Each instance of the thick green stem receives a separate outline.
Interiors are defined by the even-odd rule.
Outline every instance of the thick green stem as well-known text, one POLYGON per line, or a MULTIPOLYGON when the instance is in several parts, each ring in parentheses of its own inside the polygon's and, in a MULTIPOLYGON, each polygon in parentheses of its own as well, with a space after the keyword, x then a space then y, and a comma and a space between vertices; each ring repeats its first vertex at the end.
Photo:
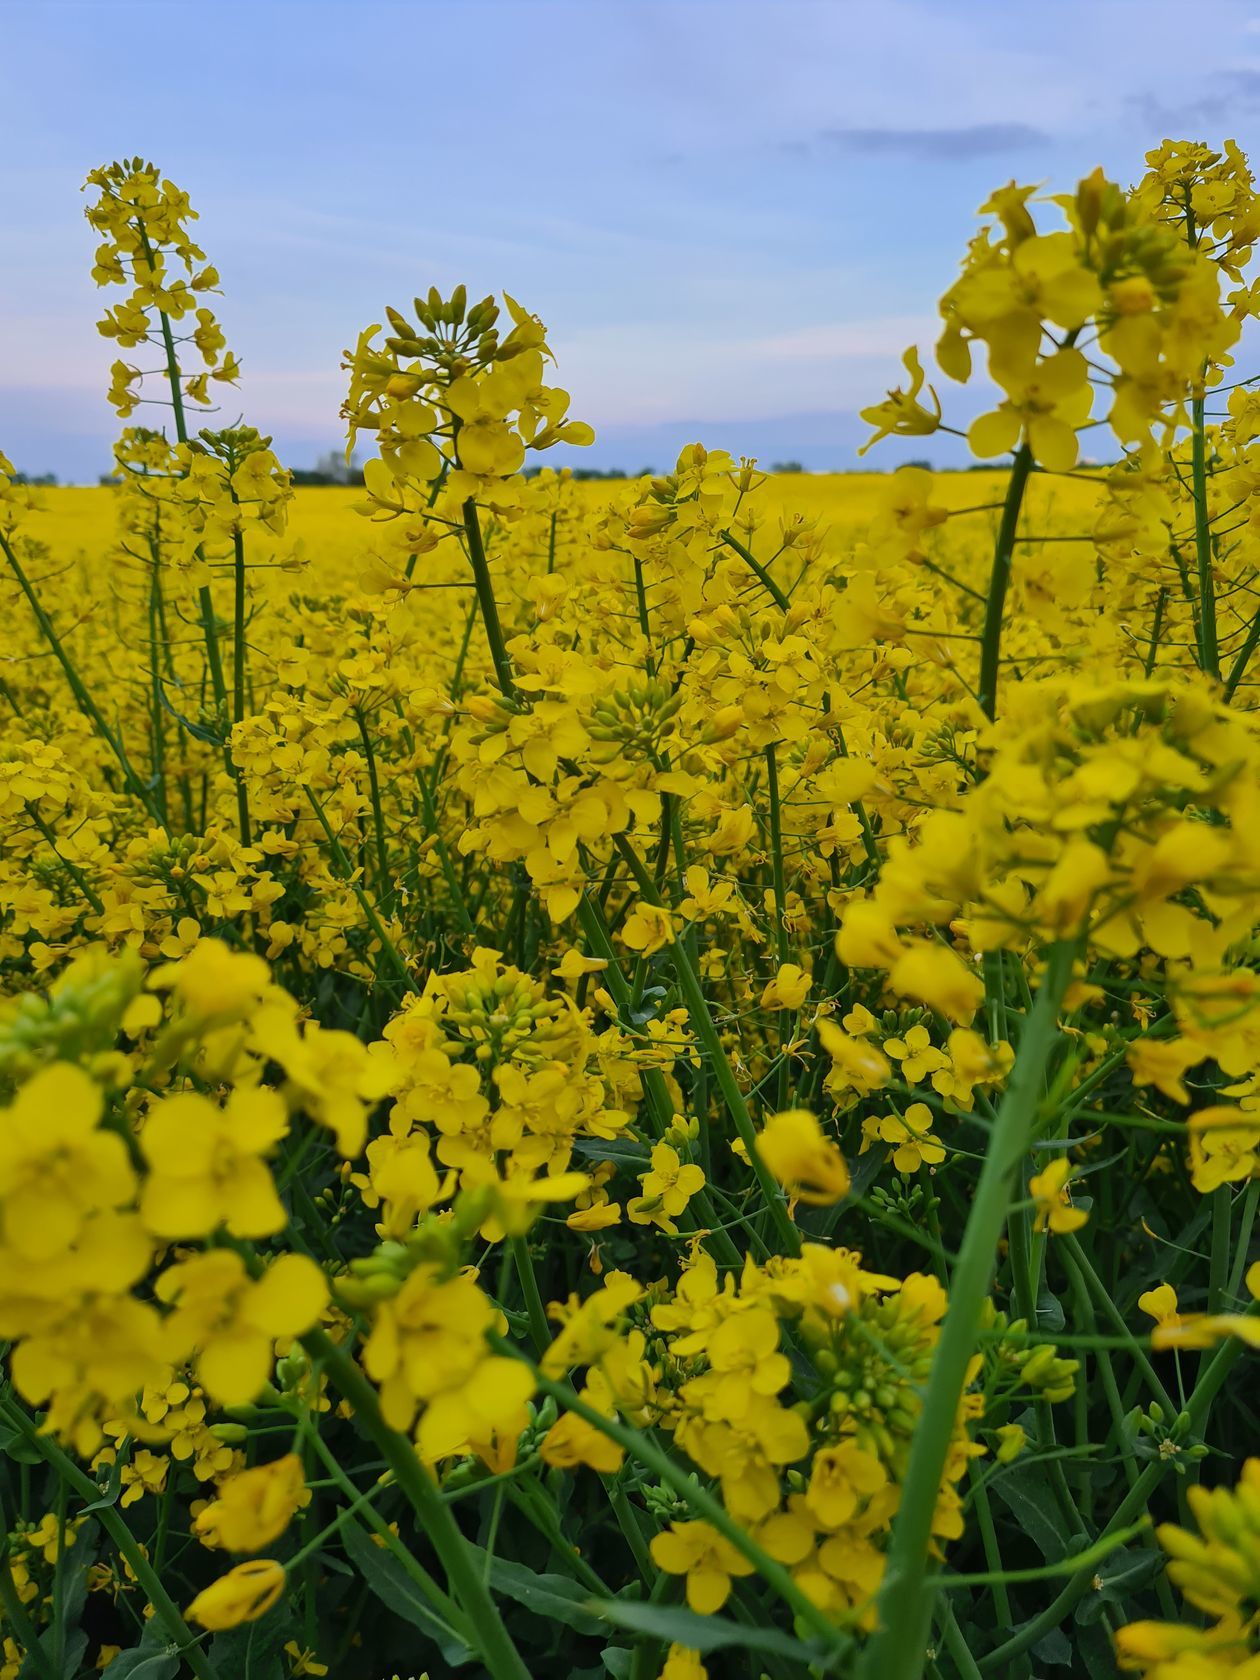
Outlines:
POLYGON ((776 606, 786 612, 790 605, 789 599, 767 570, 755 557, 747 547, 734 537, 730 530, 723 530, 720 534, 721 540, 746 563, 770 595, 776 606))
POLYGON ((95 1508, 93 1513, 128 1566, 170 1640, 198 1680, 218 1680, 218 1674, 160 1580, 144 1552, 115 1507, 101 1504, 101 1490, 50 1437, 38 1431, 18 1405, 3 1406, 3 1413, 70 1489, 95 1508))
POLYGON ((1001 641, 1006 597, 1011 576, 1013 555, 1024 494, 1033 461, 1030 446, 1024 442, 1016 452, 1011 470, 995 547, 982 634, 980 674, 977 697, 986 716, 993 720, 995 715, 1001 652, 1001 641))
POLYGON ((1048 962, 991 1135, 952 1281, 949 1305, 932 1363, 889 1550, 887 1567, 879 1599, 880 1627, 866 1650, 861 1671, 865 1680, 916 1680, 922 1674, 931 1623, 934 1592, 926 1578, 933 1519, 970 1362, 992 1280, 997 1247, 1006 1219, 1014 1176, 1027 1148, 1043 1093, 1046 1070, 1056 1042, 1058 1010, 1071 975, 1075 947, 1064 941, 1051 947, 1048 962))
POLYGON ((498 686, 505 697, 514 699, 516 692, 499 618, 475 501, 470 497, 463 505, 463 516, 468 548, 480 610, 498 686))
MULTIPOLYGON (((243 537, 237 531, 233 537, 234 547, 233 723, 238 726, 244 719, 246 708, 246 572, 243 537)), ((231 761, 229 765, 236 781, 239 827, 243 846, 250 846, 250 824, 247 791, 243 775, 231 761)))
POLYGON ((1211 530, 1207 501, 1207 481, 1204 397, 1192 399, 1191 463, 1198 593, 1199 664, 1202 670, 1212 677, 1219 677, 1219 661, 1211 530))
POLYGON ((530 1680, 529 1673, 505 1627, 494 1600, 477 1567, 463 1535, 430 1474, 420 1460, 411 1441, 384 1422, 375 1391, 347 1353, 321 1331, 312 1331, 302 1338, 303 1345, 351 1407, 361 1428, 369 1435, 393 1471, 397 1484, 412 1506, 421 1528, 440 1558, 452 1592, 468 1619, 468 1629, 493 1680, 530 1680))
POLYGON ((551 1340, 544 1306, 526 1237, 513 1235, 508 1241, 526 1305, 531 1339, 537 1352, 541 1357, 551 1340))

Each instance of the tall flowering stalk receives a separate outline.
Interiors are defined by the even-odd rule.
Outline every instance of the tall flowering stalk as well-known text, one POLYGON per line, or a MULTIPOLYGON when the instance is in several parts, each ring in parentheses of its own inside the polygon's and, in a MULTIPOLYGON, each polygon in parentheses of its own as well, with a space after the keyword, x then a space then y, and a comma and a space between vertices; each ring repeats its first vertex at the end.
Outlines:
MULTIPOLYGON (((994 470, 807 484, 691 444, 669 472, 594 490, 541 463, 594 435, 570 415, 543 323, 514 299, 428 291, 346 351, 348 444, 372 443, 359 487, 298 495, 265 436, 193 423, 239 372, 210 305, 219 277, 192 240, 189 199, 143 159, 92 173, 97 280, 125 291, 100 324, 118 347, 115 539, 53 554, 47 507, 0 456, 0 541, 13 604, 0 701, 0 1673, 313 1674, 476 1667, 500 1680, 604 1667, 627 1677, 1016 1675, 1051 1657, 1150 1677, 1253 1671, 1260 1649, 1249 1546, 1247 1359, 1260 1341, 1252 1247, 1260 1198, 1260 749, 1253 664, 1260 637, 1260 399, 1229 357, 1260 297, 1247 277, 1259 206, 1242 153, 1168 141, 1131 191, 1095 173, 1058 198, 1013 183, 995 193, 943 304, 938 373, 985 386, 957 431, 994 470)), ((866 412, 878 438, 956 430, 915 349, 906 385, 866 412)))

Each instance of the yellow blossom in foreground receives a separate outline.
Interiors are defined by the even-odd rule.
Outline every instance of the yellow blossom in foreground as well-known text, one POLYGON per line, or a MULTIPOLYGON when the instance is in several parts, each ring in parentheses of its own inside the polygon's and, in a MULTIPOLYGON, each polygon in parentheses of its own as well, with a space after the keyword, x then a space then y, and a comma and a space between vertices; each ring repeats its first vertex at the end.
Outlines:
POLYGON ((243 1471, 221 1484, 216 1499, 198 1511, 193 1527, 204 1544, 236 1552, 258 1551, 282 1535, 294 1513, 309 1499, 301 1459, 295 1454, 288 1454, 278 1460, 243 1471))
POLYGON ((328 1300, 328 1287, 323 1274, 311 1259, 295 1252, 278 1256, 257 1281, 250 1279, 239 1256, 231 1250, 215 1250, 177 1263, 162 1274, 155 1285, 158 1296, 174 1308, 165 1324, 172 1357, 195 1356, 198 1375, 207 1392, 225 1406, 243 1406, 254 1399, 270 1375, 273 1342, 278 1338, 297 1336, 312 1328, 328 1300))
POLYGON ((178 1093, 158 1103, 146 1119, 141 1144, 150 1168, 141 1200, 141 1213, 148 1229, 161 1238, 187 1238, 207 1235, 220 1223, 237 1236, 254 1239, 274 1234, 285 1225, 286 1215, 263 1157, 273 1149, 288 1129, 287 1107, 276 1092, 263 1089, 235 1090, 222 1108, 195 1092, 178 1093))
POLYGON ((771 1115, 757 1140, 758 1153, 771 1175, 786 1188, 790 1197, 814 1205, 830 1205, 845 1198, 850 1188, 850 1175, 837 1144, 825 1137, 815 1116, 809 1110, 797 1109, 771 1115))
POLYGON ((122 1207, 134 1194, 135 1178, 122 1137, 99 1127, 105 1100, 100 1087, 77 1066, 56 1063, 36 1073, 0 1117, 0 1204, 5 1242, 32 1263, 47 1261, 74 1243, 89 1215, 96 1210, 122 1207))
POLYGON ((186 1609, 187 1617, 210 1631, 219 1631, 260 1619, 278 1600, 285 1586, 285 1572, 282 1564, 270 1559, 256 1559, 239 1564, 196 1596, 186 1609))
POLYGON ((686 1596, 689 1607, 698 1614, 712 1614, 721 1609, 730 1594, 732 1577, 750 1575, 754 1568, 732 1544, 705 1520, 671 1522, 669 1529, 656 1535, 649 1544, 653 1561, 668 1574, 686 1574, 686 1596))

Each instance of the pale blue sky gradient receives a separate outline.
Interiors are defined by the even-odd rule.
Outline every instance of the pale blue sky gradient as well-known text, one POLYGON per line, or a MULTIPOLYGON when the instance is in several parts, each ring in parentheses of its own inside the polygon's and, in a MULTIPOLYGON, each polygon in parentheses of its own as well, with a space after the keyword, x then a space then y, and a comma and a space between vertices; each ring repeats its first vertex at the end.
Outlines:
MULTIPOLYGON (((94 239, 81 215, 80 181, 91 166, 121 154, 153 157, 201 209, 198 237, 223 274, 222 320, 245 374, 220 423, 242 417, 274 435, 283 459, 300 466, 339 443, 340 353, 360 327, 430 286, 510 291, 547 321, 574 413, 597 426, 591 464, 664 467, 689 438, 817 468, 851 466, 865 431, 855 412, 896 380, 903 347, 934 338, 935 301, 954 274, 986 192, 1013 177, 1067 187, 1098 162, 1126 183, 1142 172, 1142 152, 1166 133, 1251 144, 1260 128, 1260 5, 1241 0, 1064 0, 1030 5, 969 0, 347 0, 0 0, 0 445, 22 468, 90 481, 107 466, 116 423, 103 397, 114 349, 93 330, 102 299, 88 278, 94 239)), ((882 447, 873 465, 927 452, 947 461, 948 445, 882 447)), ((973 411, 975 398, 949 388, 957 413, 973 411)))

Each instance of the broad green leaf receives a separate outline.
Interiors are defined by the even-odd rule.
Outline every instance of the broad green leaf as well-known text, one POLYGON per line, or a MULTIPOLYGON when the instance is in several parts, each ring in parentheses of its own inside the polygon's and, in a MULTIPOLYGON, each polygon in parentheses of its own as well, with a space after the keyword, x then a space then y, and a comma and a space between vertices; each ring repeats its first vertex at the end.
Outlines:
POLYGON ((179 1655, 164 1651, 147 1650, 137 1647, 119 1653, 109 1664, 103 1673, 102 1680, 174 1680, 180 1669, 179 1655))
POLYGON ((807 1644, 775 1629, 749 1627, 715 1615, 700 1615, 680 1607, 662 1606, 621 1599, 588 1600, 587 1609, 603 1621, 701 1652, 731 1647, 741 1647, 790 1658, 798 1662, 817 1664, 827 1673, 827 1662, 836 1660, 843 1635, 837 1634, 837 1646, 828 1654, 816 1642, 807 1644))
POLYGON ((342 1544, 366 1586, 393 1612, 419 1629, 439 1647, 447 1664, 452 1667, 459 1667, 473 1660, 474 1654, 462 1637, 435 1613, 414 1581, 391 1551, 377 1545, 360 1524, 349 1522, 339 1531, 342 1544))
MULTIPOLYGON (((489 1584, 496 1593, 509 1598, 548 1620, 566 1625, 583 1634, 598 1635, 604 1631, 602 1623, 591 1614, 589 1607, 590 1591, 570 1577, 553 1573, 539 1573, 522 1564, 495 1558, 489 1562, 489 1584)), ((468 1548, 482 1570, 486 1568, 486 1553, 474 1545, 468 1548)))

